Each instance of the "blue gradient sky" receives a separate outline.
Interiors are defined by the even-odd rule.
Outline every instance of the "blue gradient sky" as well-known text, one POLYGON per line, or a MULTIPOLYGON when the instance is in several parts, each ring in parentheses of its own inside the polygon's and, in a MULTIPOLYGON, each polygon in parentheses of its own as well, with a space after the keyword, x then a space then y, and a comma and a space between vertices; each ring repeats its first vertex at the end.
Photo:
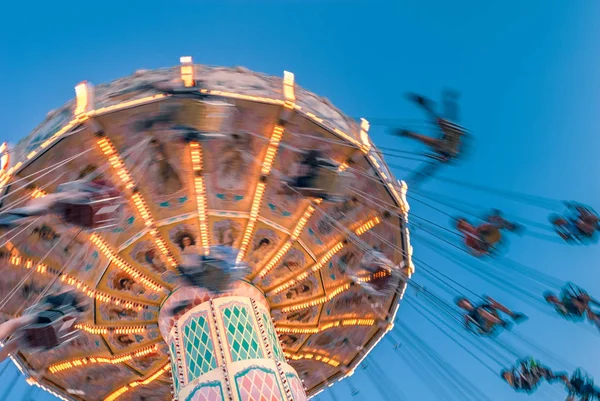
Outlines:
MULTIPOLYGON (((452 178, 559 199, 577 199, 600 208, 600 189, 592 174, 599 170, 596 109, 600 103, 600 64, 597 50, 599 3, 593 0, 463 1, 428 0, 412 1, 288 1, 160 1, 46 2, 38 1, 6 3, 0 28, 0 120, 3 124, 3 139, 15 142, 44 118, 46 112, 73 97, 73 86, 83 79, 99 83, 127 75, 140 68, 153 68, 177 64, 180 55, 192 55, 197 63, 241 66, 278 76, 285 69, 295 72, 297 83, 327 98, 351 116, 398 118, 422 117, 418 110, 404 100, 403 93, 411 89, 434 97, 447 85, 462 91, 462 119, 477 138, 475 151, 467 162, 442 174, 452 178)), ((489 294, 530 315, 531 319, 517 330, 575 365, 583 367, 600 377, 597 349, 600 339, 595 332, 542 314, 522 300, 503 293, 435 255, 415 239, 416 255, 477 292, 489 294)), ((508 257, 563 279, 585 284, 591 293, 600 294, 596 261, 600 258, 599 247, 574 248, 525 236, 512 239, 508 257)), ((408 307, 399 312, 401 320, 495 401, 509 401, 529 398, 517 394, 408 307)), ((428 383, 433 380, 408 369, 403 349, 394 353, 384 340, 373 353, 374 359, 411 401, 443 400, 428 383)), ((511 213, 545 222, 546 213, 530 206, 434 181, 422 188, 488 207, 500 207, 511 213)), ((407 141, 387 136, 382 128, 372 127, 373 138, 378 145, 413 150, 420 149, 407 141)), ((379 400, 374 386, 361 371, 351 378, 364 400, 379 400)), ((449 219, 413 202, 411 212, 446 225, 449 219)), ((543 390, 530 400, 561 400, 563 389, 543 390)), ((333 388, 338 399, 352 399, 347 385, 342 382, 333 388)), ((7 399, 18 400, 25 386, 18 385, 7 399)), ((540 354, 536 355, 557 369, 568 369, 540 354)), ((410 161, 387 159, 390 163, 411 167, 410 161)), ((501 338, 519 344, 510 332, 501 338)), ((34 400, 50 400, 50 396, 37 394, 34 400)), ((11 379, 10 367, 0 380, 11 379)), ((334 399, 327 393, 321 394, 320 400, 334 399)))

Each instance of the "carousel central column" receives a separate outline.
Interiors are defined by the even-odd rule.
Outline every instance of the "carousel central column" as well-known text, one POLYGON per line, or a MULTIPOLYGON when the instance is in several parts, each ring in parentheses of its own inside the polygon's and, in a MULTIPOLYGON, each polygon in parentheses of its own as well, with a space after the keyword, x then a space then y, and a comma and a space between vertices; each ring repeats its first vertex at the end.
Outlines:
POLYGON ((303 401, 307 399, 303 385, 296 372, 286 361, 269 312, 270 308, 262 292, 247 282, 238 282, 230 292, 215 296, 202 289, 184 287, 177 289, 170 295, 161 308, 159 323, 162 334, 170 349, 173 376, 174 398, 179 401, 215 401, 219 400, 234 401, 303 401), (191 303, 191 306, 183 307, 184 303, 191 303))

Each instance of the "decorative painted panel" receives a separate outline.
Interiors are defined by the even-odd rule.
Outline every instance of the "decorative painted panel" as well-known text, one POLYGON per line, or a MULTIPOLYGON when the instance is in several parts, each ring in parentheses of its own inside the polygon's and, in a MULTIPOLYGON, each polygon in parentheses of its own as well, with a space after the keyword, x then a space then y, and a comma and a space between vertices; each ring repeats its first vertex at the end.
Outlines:
POLYGON ((273 371, 269 369, 257 366, 252 366, 234 375, 237 389, 237 394, 240 401, 279 401, 285 399, 281 388, 277 379, 277 374, 273 371))
POLYGON ((208 319, 208 314, 205 312, 200 312, 184 323, 183 332, 183 344, 185 355, 187 382, 192 381, 204 374, 217 367, 217 363, 215 355, 213 343, 211 337, 211 331, 208 319))
POLYGON ((259 337, 249 307, 239 302, 233 302, 228 305, 221 308, 222 317, 226 332, 232 361, 234 362, 249 359, 262 359, 264 356, 259 341, 259 337))
POLYGON ((225 399, 223 392, 222 383, 218 381, 213 381, 199 384, 188 396, 184 401, 221 401, 225 399))

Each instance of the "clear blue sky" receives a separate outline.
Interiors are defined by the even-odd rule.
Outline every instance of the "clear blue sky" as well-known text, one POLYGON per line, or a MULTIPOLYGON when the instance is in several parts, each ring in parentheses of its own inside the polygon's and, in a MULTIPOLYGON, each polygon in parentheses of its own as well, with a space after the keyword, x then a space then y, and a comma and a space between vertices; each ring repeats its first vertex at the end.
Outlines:
MULTIPOLYGON (((442 87, 451 86, 462 91, 462 119, 477 138, 477 146, 469 161, 443 174, 457 179, 559 199, 577 199, 600 208, 600 189, 593 174, 599 170, 596 108, 600 103, 600 57, 598 50, 600 3, 594 0, 460 1, 433 0, 353 1, 302 0, 247 1, 157 1, 49 2, 38 0, 6 3, 3 7, 3 20, 0 26, 0 113, 5 139, 15 142, 30 131, 48 112, 73 96, 73 85, 85 79, 99 84, 131 73, 136 69, 175 65, 180 55, 193 55, 195 62, 218 65, 239 65, 278 76, 285 69, 295 72, 298 84, 329 98, 350 116, 420 118, 419 112, 402 97, 408 89, 437 97, 442 87)), ((571 362, 600 377, 597 347, 600 343, 597 333, 540 313, 530 305, 480 281, 458 267, 438 258, 415 240, 415 254, 477 292, 491 294, 532 317, 517 330, 571 362)), ((600 294, 598 266, 600 247, 574 248, 526 237, 512 239, 508 257, 558 277, 584 284, 592 294, 600 294)), ((514 392, 407 307, 398 314, 419 336, 496 401, 528 399, 514 392)), ((403 350, 393 353, 385 340, 373 353, 375 359, 411 401, 432 401, 440 399, 420 376, 411 371, 402 360, 403 350)), ((431 181, 424 189, 544 221, 545 215, 533 207, 431 181)), ((408 142, 385 135, 383 130, 373 127, 373 138, 378 145, 413 150, 419 149, 408 142)), ((379 400, 372 384, 361 371, 352 378, 352 383, 361 390, 362 400, 379 400)), ((413 202, 413 213, 447 225, 449 219, 413 202)), ((545 390, 530 400, 561 400, 562 388, 553 391, 545 390)), ((348 387, 342 382, 333 388, 338 399, 351 399, 348 387)), ((18 400, 23 388, 18 386, 8 399, 18 400)), ((387 160, 391 163, 411 166, 404 160, 387 160)), ((36 400, 50 400, 49 396, 36 395, 36 400)), ((512 332, 501 337, 513 342, 512 332)), ((333 399, 325 392, 320 400, 333 399)), ((566 367, 546 361, 557 369, 566 367)))

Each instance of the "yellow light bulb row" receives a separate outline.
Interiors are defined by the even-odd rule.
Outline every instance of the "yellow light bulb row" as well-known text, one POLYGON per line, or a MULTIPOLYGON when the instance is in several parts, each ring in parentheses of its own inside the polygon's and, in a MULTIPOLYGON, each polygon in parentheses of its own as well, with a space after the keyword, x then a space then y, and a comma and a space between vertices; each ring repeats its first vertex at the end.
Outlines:
MULTIPOLYGON (((305 279, 310 275, 318 271, 338 252, 344 247, 344 242, 338 242, 316 263, 300 274, 291 279, 287 282, 270 291, 269 295, 280 293, 294 284, 300 282, 305 279)), ((359 225, 354 231, 355 234, 360 236, 380 223, 381 221, 380 217, 376 216, 364 223, 359 225)))
POLYGON ((238 262, 244 258, 246 252, 253 232, 254 227, 256 223, 259 209, 266 186, 266 184, 262 182, 259 182, 256 188, 251 210, 250 218, 247 225, 242 241, 237 259, 238 262))
POLYGON ((101 335, 105 335, 110 333, 119 334, 140 334, 146 331, 146 326, 134 326, 114 327, 94 326, 82 323, 75 326, 78 329, 86 332, 92 334, 101 335))
POLYGON ((131 198, 136 208, 144 221, 146 227, 152 226, 153 222, 150 213, 144 200, 140 194, 137 192, 132 195, 131 198))
POLYGON ((60 276, 60 280, 71 286, 75 287, 89 297, 95 299, 100 302, 105 303, 111 303, 118 306, 122 306, 128 309, 143 310, 146 306, 141 304, 132 302, 117 298, 110 294, 89 288, 89 287, 75 278, 64 274, 60 276))
MULTIPOLYGON (((311 307, 322 304, 329 301, 337 296, 343 292, 347 291, 352 286, 352 282, 348 282, 335 288, 335 289, 325 296, 320 297, 311 301, 310 301, 295 305, 291 305, 281 308, 281 311, 284 313, 295 311, 311 307)), ((391 274, 387 271, 382 271, 374 274, 359 278, 359 281, 364 282, 369 282, 375 279, 388 276, 391 274)))
MULTIPOLYGON (((303 108, 295 103, 291 103, 289 100, 285 101, 278 99, 239 94, 231 92, 202 89, 199 92, 213 95, 232 98, 261 102, 266 103, 283 105, 286 107, 292 107, 297 110, 301 110, 303 108)), ((359 141, 337 128, 331 128, 334 132, 349 142, 364 150, 364 145, 359 141)), ((317 117, 314 113, 309 112, 305 112, 305 115, 314 121, 326 126, 325 121, 321 118, 317 117)), ((284 75, 284 97, 286 97, 286 90, 285 77, 284 75)), ((294 96, 294 102, 295 100, 295 94, 294 96)))
POLYGON ((137 381, 130 384, 131 387, 135 387, 139 385, 146 385, 154 381, 160 377, 162 375, 170 370, 170 363, 169 363, 165 365, 155 373, 146 379, 142 381, 137 381))
POLYGON ((314 334, 322 332, 330 329, 341 326, 372 326, 376 323, 374 319, 343 319, 345 320, 340 320, 323 324, 316 327, 283 327, 279 326, 275 328, 278 333, 293 334, 314 334))
MULTIPOLYGON (((237 259, 238 262, 244 258, 258 217, 263 196, 267 185, 262 181, 257 184, 251 208, 250 217, 246 227, 237 259)), ((263 160, 263 165, 260 173, 264 176, 269 174, 284 131, 283 127, 276 125, 273 130, 265 157, 263 160)))
POLYGON ((135 381, 117 390, 104 399, 104 401, 113 401, 126 392, 141 385, 146 385, 156 380, 161 376, 170 370, 170 362, 169 362, 156 372, 144 380, 139 381, 135 381))
MULTIPOLYGON (((132 268, 128 266, 125 262, 116 260, 117 258, 109 249, 105 242, 96 234, 92 234, 90 237, 91 242, 99 248, 109 259, 114 261, 117 266, 129 274, 133 277, 138 279, 144 284, 155 291, 160 291, 161 287, 156 283, 149 279, 145 277, 140 273, 136 271, 132 268)), ((31 195, 34 198, 44 197, 47 193, 45 191, 36 188, 31 195)), ((29 268, 32 266, 26 267, 29 268)))
POLYGON ((359 236, 363 234, 376 226, 380 223, 381 223, 381 218, 377 216, 371 219, 354 230, 355 234, 359 236))
MULTIPOLYGON (((342 131, 337 128, 328 127, 331 129, 340 136, 349 142, 355 145, 360 148, 362 148, 361 143, 354 138, 342 131)), ((320 118, 313 113, 311 112, 305 112, 305 115, 314 121, 318 122, 322 125, 326 126, 329 124, 326 124, 324 119, 320 118)), ((301 106, 296 105, 295 107, 297 110, 301 110, 301 106)))
POLYGON ((299 310, 304 309, 323 304, 329 301, 334 298, 338 295, 347 290, 351 287, 351 283, 346 283, 337 287, 330 293, 324 296, 318 298, 311 301, 305 302, 300 304, 292 305, 281 308, 282 313, 286 313, 299 310))
POLYGON ((276 125, 271 136, 270 141, 265 157, 263 161, 263 165, 261 170, 261 174, 266 176, 270 173, 274 159, 276 155, 279 145, 282 136, 284 131, 283 127, 276 125))
POLYGON ((213 95, 218 96, 233 98, 244 100, 254 101, 272 104, 284 105, 284 100, 278 99, 248 95, 240 94, 231 92, 214 90, 201 89, 200 92, 213 95))
POLYGON ((109 139, 104 137, 97 141, 97 145, 99 146, 101 150, 107 158, 112 168, 116 170, 117 174, 127 189, 130 189, 134 187, 134 183, 125 166, 113 145, 109 139))
POLYGON ((320 361, 324 363, 328 364, 334 367, 338 367, 341 363, 338 361, 330 357, 313 353, 301 353, 291 354, 284 352, 286 358, 294 360, 299 360, 303 359, 320 361))
MULTIPOLYGON (((131 189, 135 187, 134 181, 128 171, 112 143, 107 137, 103 137, 96 142, 107 158, 121 180, 127 189, 131 189)), ((139 192, 135 192, 131 198, 135 206, 147 227, 152 227, 154 224, 149 208, 139 192)), ((149 232, 153 237, 156 244, 162 254, 166 257, 169 264, 172 267, 178 265, 170 253, 165 242, 161 237, 157 230, 154 229, 149 232)))
POLYGON ((373 274, 365 275, 367 276, 357 277, 358 281, 366 283, 376 279, 386 277, 391 275, 391 272, 387 270, 383 270, 373 274))
POLYGON ((338 242, 323 256, 319 260, 318 262, 314 264, 302 273, 298 275, 294 278, 283 284, 275 288, 271 293, 277 294, 283 291, 296 283, 300 282, 305 279, 310 275, 318 271, 338 252, 344 247, 344 242, 338 242))
POLYGON ((132 107, 149 103, 168 97, 170 95, 161 94, 153 95, 137 99, 123 102, 114 105, 108 106, 90 111, 87 115, 89 117, 93 117, 115 111, 121 110, 132 107))
POLYGON ((33 260, 29 259, 21 258, 23 257, 16 255, 12 255, 9 260, 12 265, 26 267, 24 268, 30 269, 35 266, 36 271, 43 274, 48 272, 48 266, 42 263, 36 264, 33 260))
POLYGON ((157 229, 153 229, 149 232, 154 239, 156 245, 160 251, 167 259, 168 264, 172 267, 177 266, 177 262, 171 254, 167 247, 166 243, 160 234, 157 229))
POLYGON ((306 224, 309 220, 313 214, 316 209, 311 205, 309 205, 305 211, 303 215, 299 220, 297 224, 292 233, 291 238, 294 242, 297 240, 306 224))
POLYGON ((117 327, 111 330, 116 334, 140 334, 145 332, 147 327, 143 326, 132 326, 130 327, 117 327))
POLYGON ((124 393, 128 391, 131 388, 127 385, 117 390, 107 397, 104 401, 113 401, 124 393))
MULTIPOLYGON (((0 190, 2 190, 16 172, 23 164, 22 162, 17 162, 14 166, 8 169, 0 182, 0 190)), ((51 140, 55 137, 54 136, 47 140, 46 142, 51 140)), ((56 133, 59 133, 63 130, 61 130, 56 133)), ((69 130, 72 126, 72 124, 69 128, 69 130)))
MULTIPOLYGON (((114 255, 110 250, 104 241, 96 234, 92 234, 90 237, 91 242, 96 246, 104 253, 106 257, 115 262, 115 263, 120 269, 125 271, 133 277, 138 279, 144 284, 155 291, 160 291, 162 287, 159 286, 159 285, 127 265, 126 263, 121 260, 116 259, 120 259, 114 255)), ((31 195, 33 198, 37 198, 45 196, 46 192, 40 189, 36 188, 31 195)), ((29 268, 32 266, 27 266, 25 267, 29 268)))
POLYGON ((283 257, 288 251, 292 247, 293 241, 289 239, 275 255, 265 267, 259 272, 259 276, 262 280, 273 268, 283 257))
POLYGON ((208 255, 210 245, 207 222, 207 206, 205 192, 204 178, 202 174, 203 159, 202 156, 202 149, 198 142, 191 142, 190 147, 191 157, 194 174, 194 178, 199 225, 200 225, 200 236, 205 255, 208 255))
POLYGON ((360 134, 360 138, 363 145, 361 146, 361 150, 366 154, 370 151, 371 147, 370 141, 369 139, 368 132, 370 128, 370 124, 369 123, 366 119, 362 118, 361 117, 360 134))
POLYGON ((35 188, 31 195, 31 197, 35 199, 43 197, 47 195, 47 193, 43 190, 36 188, 35 188))
POLYGON ((92 289, 85 284, 74 277, 59 272, 58 270, 54 269, 43 263, 37 264, 32 260, 23 258, 17 255, 12 255, 9 260, 10 263, 15 266, 21 266, 27 269, 35 268, 36 271, 43 274, 59 275, 61 281, 79 290, 88 297, 95 299, 103 303, 111 303, 115 305, 120 305, 126 308, 141 310, 147 306, 141 304, 128 301, 117 298, 109 294, 92 289))
POLYGON ((118 364, 138 358, 158 351, 158 344, 153 345, 124 355, 113 357, 89 357, 62 362, 51 365, 48 369, 51 373, 55 373, 82 366, 89 364, 118 364))
MULTIPOLYGON (((148 103, 167 97, 167 95, 160 94, 129 101, 106 107, 93 110, 87 113, 81 114, 70 121, 62 128, 55 133, 49 138, 40 144, 39 148, 30 152, 26 157, 27 160, 30 160, 38 154, 42 150, 48 147, 66 133, 86 119, 90 117, 105 114, 112 111, 120 110, 131 107, 148 103)), ((19 169, 23 166, 23 162, 18 162, 6 172, 6 174, 0 182, 0 190, 4 187, 16 172, 19 169)))
POLYGON ((259 276, 262 280, 279 262, 292 246, 293 242, 297 240, 302 230, 316 209, 310 204, 305 211, 303 216, 299 220, 297 224, 292 233, 290 240, 288 240, 263 269, 259 272, 259 276))
POLYGON ((121 270, 125 272, 134 278, 138 279, 142 284, 155 291, 161 291, 163 287, 127 264, 124 260, 115 254, 108 246, 105 241, 96 234, 94 233, 90 235, 90 241, 112 262, 121 270))

